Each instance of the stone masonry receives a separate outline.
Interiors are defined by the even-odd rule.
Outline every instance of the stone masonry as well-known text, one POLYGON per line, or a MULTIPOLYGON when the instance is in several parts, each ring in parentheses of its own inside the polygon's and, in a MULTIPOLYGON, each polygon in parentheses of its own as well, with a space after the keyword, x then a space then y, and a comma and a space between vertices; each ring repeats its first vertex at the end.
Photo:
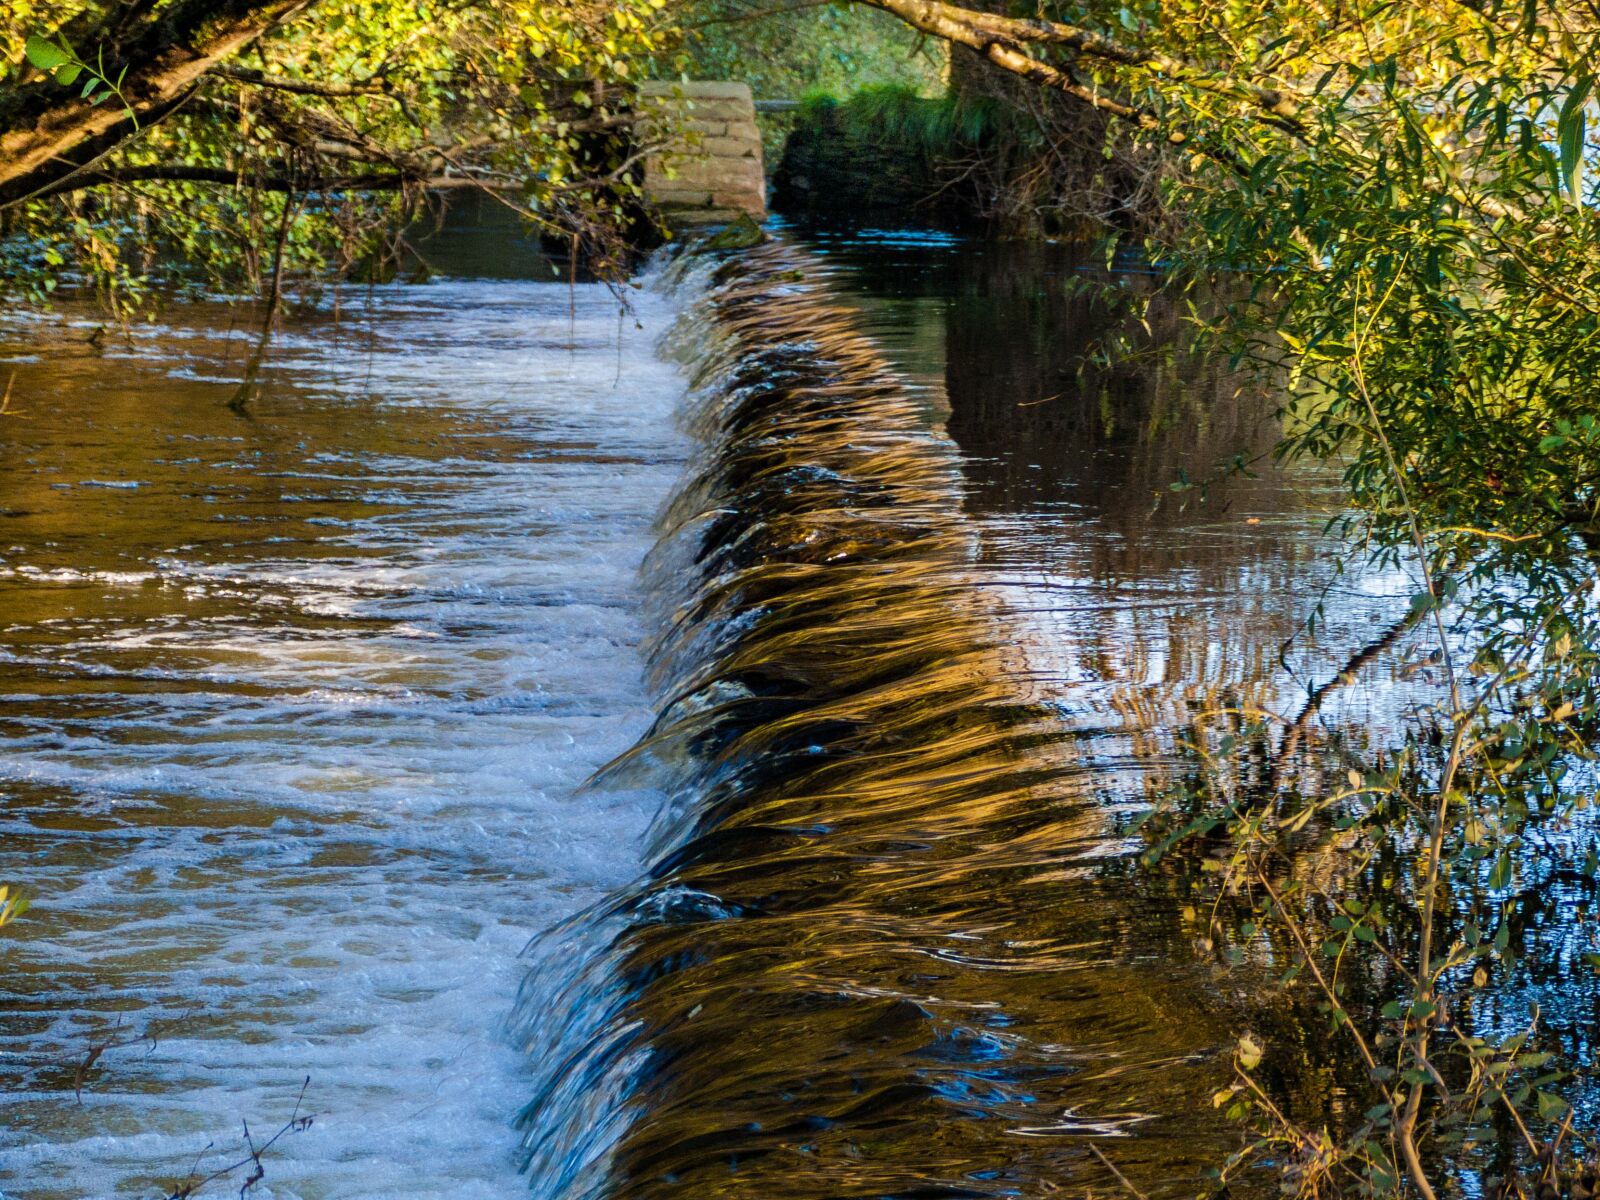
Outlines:
MULTIPOLYGON (((721 223, 745 213, 758 221, 766 219, 764 162, 751 89, 745 83, 696 81, 687 83, 659 82, 646 84, 640 89, 647 104, 653 104, 669 124, 682 126, 666 151, 651 156, 646 162, 644 184, 647 193, 674 224, 721 223)), ((662 126, 647 120, 645 136, 662 126)))

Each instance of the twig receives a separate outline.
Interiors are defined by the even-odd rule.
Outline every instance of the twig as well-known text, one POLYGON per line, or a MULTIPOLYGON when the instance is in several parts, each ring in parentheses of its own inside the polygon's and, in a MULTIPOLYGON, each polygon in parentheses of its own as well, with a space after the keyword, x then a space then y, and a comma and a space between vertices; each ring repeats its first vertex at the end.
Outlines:
POLYGON ((299 200, 292 191, 285 199, 274 251, 273 269, 266 311, 259 340, 255 350, 246 366, 244 377, 227 406, 235 412, 244 415, 254 395, 259 374, 271 337, 281 299, 283 259, 290 228, 299 208, 299 200))
POLYGON ((7 416, 20 417, 26 415, 22 412, 10 409, 10 403, 16 378, 16 372, 14 369, 8 378, 4 392, 0 397, 0 416, 7 416))
POLYGON ((1091 1142, 1089 1146, 1090 1150, 1114 1176, 1124 1189, 1137 1200, 1148 1200, 1148 1197, 1132 1184, 1107 1156, 1102 1153, 1096 1144, 1091 1142))
POLYGON ((188 1200, 210 1183, 226 1177, 247 1165, 252 1170, 239 1190, 241 1197, 265 1177, 263 1157, 282 1137, 291 1132, 301 1132, 311 1127, 317 1114, 299 1115, 310 1080, 308 1075, 303 1082, 290 1118, 271 1138, 257 1148, 246 1121, 243 1122, 244 1136, 249 1152, 244 1157, 201 1178, 194 1178, 194 1172, 198 1170, 199 1156, 189 1176, 169 1193, 166 1200, 188 1200))
MULTIPOLYGON (((81 1090, 86 1077, 104 1053, 113 1050, 150 1042, 153 1050, 156 1040, 147 1032, 131 1038, 123 1039, 113 1037, 104 1041, 92 1044, 84 1058, 77 1066, 74 1073, 74 1094, 77 1104, 82 1105, 81 1090)), ((113 1028, 114 1033, 121 1030, 121 1017, 119 1016, 113 1028)))

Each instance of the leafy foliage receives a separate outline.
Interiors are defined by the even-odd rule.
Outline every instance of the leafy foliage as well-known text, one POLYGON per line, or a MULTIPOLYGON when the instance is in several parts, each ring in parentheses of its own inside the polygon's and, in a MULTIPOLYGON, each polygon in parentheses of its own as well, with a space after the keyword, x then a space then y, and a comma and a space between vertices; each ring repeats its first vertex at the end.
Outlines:
MULTIPOLYGON (((1182 10, 1160 27, 1217 56, 1190 76, 1174 68, 1148 72, 1132 106, 1151 115, 1140 136, 1168 141, 1179 128, 1194 157, 1169 176, 1169 205, 1186 216, 1147 247, 1190 279, 1217 279, 1219 267, 1249 280, 1248 290, 1209 331, 1242 358, 1286 378, 1291 398, 1285 455, 1343 462, 1358 537, 1416 580, 1411 614, 1433 633, 1443 689, 1403 744, 1352 764, 1346 786, 1303 793, 1264 779, 1244 788, 1214 764, 1202 773, 1203 811, 1180 835, 1226 834, 1218 893, 1239 907, 1236 942, 1315 995, 1335 1035, 1351 1040, 1363 1065, 1364 1114, 1335 1135, 1284 1113, 1257 1077, 1261 1048, 1241 1044, 1236 1085, 1218 1098, 1261 1131, 1247 1153, 1282 1160, 1297 1195, 1441 1194, 1440 1172, 1474 1166, 1509 1196, 1525 1185, 1487 1150, 1508 1148, 1494 1126, 1509 1113, 1529 1187, 1563 1187, 1586 1168, 1563 1165, 1562 1063, 1535 1049, 1538 1013, 1512 1037, 1475 1030, 1476 995, 1517 968, 1510 927, 1517 880, 1559 871, 1595 794, 1588 734, 1595 720, 1594 548, 1600 510, 1596 394, 1600 261, 1583 175, 1595 34, 1564 10, 1488 5, 1257 13, 1247 40, 1182 10), (1372 1004, 1354 1004, 1349 976, 1365 972, 1372 1004), (1264 116, 1259 87, 1295 98, 1264 116)), ((1231 737, 1196 736, 1197 751, 1211 765, 1235 753, 1231 737)))
POLYGON ((1600 883, 1600 860, 1584 852, 1596 799, 1596 551, 1600 549, 1600 255, 1590 163, 1600 10, 1544 1, 1047 5, 1017 16, 901 0, 871 0, 1016 76, 1113 118, 1129 154, 1158 158, 1169 219, 1144 234, 1145 253, 1170 268, 1170 289, 1205 288, 1235 297, 1219 319, 1197 302, 1193 316, 1213 341, 1287 386, 1285 455, 1342 464, 1357 545, 1413 579, 1413 595, 1396 628, 1427 632, 1437 688, 1396 745, 1346 756, 1348 779, 1325 779, 1297 764, 1297 749, 1314 731, 1314 704, 1299 719, 1258 712, 1207 713, 1190 739, 1195 771, 1148 828, 1153 866, 1183 854, 1209 879, 1217 916, 1210 935, 1237 962, 1255 961, 1316 1010, 1353 1059, 1337 1118, 1286 1110, 1267 1079, 1273 1046, 1241 1039, 1235 1084, 1217 1097, 1258 1134, 1223 1179, 1254 1158, 1278 1165, 1286 1192, 1303 1196, 1437 1196, 1458 1187, 1495 1197, 1593 1195, 1596 1173, 1571 1131, 1570 1094, 1583 1067, 1541 1044, 1537 1006, 1509 1021, 1495 988, 1515 998, 1523 975, 1520 916, 1555 879, 1600 883))
POLYGON ((1086 238, 1114 229, 1124 234, 1143 229, 1159 206, 1154 174, 1142 181, 1139 166, 1106 153, 1108 129, 1100 116, 1038 102, 1038 97, 986 78, 981 86, 958 86, 937 97, 924 97, 903 84, 869 86, 841 99, 815 91, 803 99, 774 182, 774 202, 792 208, 835 208, 845 215, 867 208, 890 208, 941 224, 984 228, 1004 236, 1086 238))
POLYGON ((173 110, 139 128, 139 72, 160 59, 162 21, 207 3, 177 0, 131 7, 108 0, 92 0, 42 12, 15 2, 0 11, 0 40, 22 61, 0 102, 14 129, 49 105, 64 113, 111 98, 127 104, 131 124, 108 154, 95 156, 70 176, 5 205, 4 277, 38 299, 71 267, 115 298, 132 293, 164 263, 177 263, 207 286, 264 288, 272 274, 276 230, 286 227, 279 260, 288 274, 382 272, 398 261, 407 229, 438 196, 471 189, 489 193, 553 236, 581 238, 602 263, 615 259, 622 231, 637 215, 642 147, 633 140, 634 80, 643 61, 662 55, 672 36, 666 0, 483 0, 465 5, 375 5, 362 0, 323 0, 252 42, 243 56, 213 64, 173 110))
MULTIPOLYGON (((845 96, 882 87, 895 87, 923 97, 942 94, 947 53, 943 43, 924 39, 888 15, 842 0, 812 4, 774 5, 763 0, 686 0, 676 11, 682 34, 683 62, 670 65, 672 71, 686 70, 698 78, 744 80, 759 99, 800 100, 811 94, 845 96)), ((769 161, 776 162, 794 119, 786 114, 771 114, 763 120, 769 161)))
POLYGON ((897 85, 925 95, 942 92, 945 57, 944 45, 922 39, 891 16, 840 0, 808 5, 776 6, 744 0, 690 0, 677 10, 688 67, 697 77, 748 81, 758 98, 798 99, 811 92, 845 94, 880 85, 897 85))
MULTIPOLYGON (((74 86, 81 76, 85 78, 79 97, 97 105, 113 97, 126 106, 128 102, 120 87, 126 75, 125 66, 114 81, 105 74, 103 55, 93 67, 81 59, 62 35, 53 42, 37 35, 30 35, 25 42, 25 56, 28 62, 48 75, 56 83, 64 87, 74 86)), ((137 116, 131 118, 137 131, 137 116)))
POLYGON ((30 906, 28 898, 20 892, 13 892, 9 885, 0 885, 0 929, 4 927, 27 911, 30 906))

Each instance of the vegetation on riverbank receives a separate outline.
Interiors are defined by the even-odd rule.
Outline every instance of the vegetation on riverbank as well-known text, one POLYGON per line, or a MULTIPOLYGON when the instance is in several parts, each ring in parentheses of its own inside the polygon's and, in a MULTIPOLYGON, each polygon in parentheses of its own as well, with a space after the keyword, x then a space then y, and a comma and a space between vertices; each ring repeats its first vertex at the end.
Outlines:
MULTIPOLYGON (((808 106, 785 184, 898 207, 933 194, 1016 233, 1097 232, 1166 266, 1168 294, 1191 295, 1223 276, 1246 283, 1223 313, 1193 309, 1211 343, 1286 384, 1297 415, 1281 453, 1343 463, 1355 540, 1414 581, 1406 625, 1429 630, 1439 695, 1400 744, 1348 760, 1347 788, 1302 790, 1289 767, 1316 714, 1215 713, 1194 730, 1197 775, 1151 826, 1151 866, 1187 852, 1221 913, 1213 940, 1312 1000, 1364 1065, 1356 1104, 1325 1123, 1283 1111, 1257 1074, 1272 1048, 1242 1039, 1237 1084, 1218 1098, 1258 1130, 1248 1154, 1275 1160, 1294 1195, 1443 1195, 1461 1178, 1502 1195, 1593 1192, 1572 1128, 1570 1064, 1540 1046, 1536 1014, 1518 1027, 1474 1016, 1487 989, 1515 989, 1526 968, 1512 929, 1525 895, 1569 874, 1585 890, 1600 882, 1600 863, 1585 849, 1600 712, 1594 554, 1600 535, 1600 242, 1591 177, 1600 11, 1546 0, 1049 6, 1017 15, 919 0, 861 0, 953 48, 951 98, 886 87, 808 106), (1266 773, 1243 770, 1241 755, 1271 746, 1266 773)), ((174 0, 166 4, 85 3, 41 31, 41 12, 13 4, 2 28, 12 65, 0 111, 5 273, 39 300, 73 265, 119 307, 169 258, 209 284, 277 293, 284 273, 369 274, 398 259, 408 228, 439 193, 471 189, 514 207, 540 228, 611 262, 638 207, 631 81, 670 69, 683 12, 661 0, 592 4, 487 0, 460 9, 404 11, 304 0, 174 0)), ((771 54, 738 39, 689 61, 733 71, 771 54)), ((793 15, 760 36, 780 40, 823 29, 793 15)), ((1569 970, 1594 951, 1561 947, 1569 970)))
MULTIPOLYGON (((843 0, 785 6, 752 5, 744 0, 687 0, 676 9, 681 36, 681 59, 655 64, 657 72, 686 70, 693 78, 741 80, 749 84, 757 100, 798 101, 818 95, 852 95, 888 87, 926 98, 944 95, 949 55, 945 42, 924 37, 891 15, 843 0)), ((779 111, 764 115, 762 125, 769 167, 781 160, 786 140, 796 127, 795 113, 779 111)))
MULTIPOLYGON (((1332 1036, 1349 1041, 1362 1062, 1345 1113, 1287 1112, 1255 1075, 1271 1048, 1241 1040, 1238 1084, 1217 1098, 1260 1132, 1245 1154, 1277 1163, 1293 1195, 1444 1195, 1463 1187, 1494 1196, 1588 1194, 1594 1186, 1570 1105, 1587 1064, 1560 1057, 1542 1036, 1535 1004, 1510 1017, 1483 995, 1525 992, 1529 969, 1512 934, 1527 895, 1566 877, 1592 889, 1600 872, 1584 845, 1594 791, 1595 543, 1600 521, 1600 403, 1596 397, 1600 260, 1588 164, 1599 14, 1558 5, 1525 4, 1073 10, 1071 25, 884 0, 910 22, 982 52, 990 64, 1112 117, 1128 150, 1159 163, 1165 212, 1142 242, 1177 291, 1231 272, 1249 287, 1220 317, 1195 314, 1217 345, 1285 380, 1297 415, 1280 453, 1344 463, 1357 542, 1414 580, 1407 622, 1428 630, 1439 689, 1400 744, 1349 757, 1346 787, 1301 792, 1281 768, 1315 723, 1258 712, 1209 713, 1193 734, 1200 772, 1151 846, 1152 862, 1191 839, 1204 839, 1194 865, 1215 879, 1216 937, 1317 999, 1332 1036), (1265 744, 1273 767, 1253 777, 1247 767, 1265 744)), ((1577 948, 1556 945, 1556 969, 1589 970, 1577 948)))
POLYGON ((669 52, 676 36, 665 0, 491 0, 459 6, 398 8, 338 0, 171 0, 160 4, 86 0, 62 8, 10 3, 0 13, 0 271, 9 291, 40 300, 66 276, 91 282, 118 309, 164 274, 225 291, 269 292, 281 276, 382 275, 403 258, 408 232, 447 196, 472 191, 514 209, 547 236, 574 242, 600 265, 617 258, 627 226, 639 218, 637 168, 650 148, 634 139, 632 85, 647 62, 669 52))
POLYGON ((957 87, 932 98, 900 83, 859 89, 842 100, 828 93, 811 93, 801 105, 773 177, 773 202, 780 210, 829 218, 872 216, 889 222, 918 221, 995 236, 1093 241, 1110 233, 1137 238, 1149 232, 1162 211, 1159 194, 1140 185, 1119 157, 1088 153, 1064 129, 1083 132, 1070 111, 1050 121, 997 92, 957 87))

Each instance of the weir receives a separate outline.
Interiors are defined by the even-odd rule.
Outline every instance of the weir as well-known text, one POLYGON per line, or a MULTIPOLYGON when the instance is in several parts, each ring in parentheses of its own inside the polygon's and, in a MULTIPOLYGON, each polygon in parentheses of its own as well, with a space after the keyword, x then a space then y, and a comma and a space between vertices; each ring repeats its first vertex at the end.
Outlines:
POLYGON ((1594 116, 1600 4, 1319 5, 1020 6, 935 0, 314 5, 310 0, 56 0, 8 6, 0 97, 0 1062, 0 1200, 1049 1200, 1600 1200, 1600 339, 1600 138, 1594 116))
POLYGON ((1115 1187, 1089 1145, 1117 1143, 1120 1167, 1153 1195, 1186 1195, 1225 1137, 1210 1113, 1192 1110, 1224 1068, 1206 1053, 1223 1034, 1216 1012, 1196 1003, 1199 980, 1168 963, 1177 928, 1095 874, 1118 851, 1085 742, 1027 696, 1027 664, 1005 603, 980 572, 953 450, 826 289, 819 260, 777 244, 715 269, 696 322, 678 336, 697 364, 689 424, 701 448, 689 481, 671 505, 652 564, 662 630, 651 651, 660 712, 649 734, 598 781, 652 784, 670 798, 645 880, 541 942, 515 1025, 540 1079, 523 1119, 528 1174, 538 1198, 1010 1196, 1060 1184, 1115 1187))
MULTIPOLYGON (((29 332, 19 387, 93 396, 100 424, 18 426, 0 506, 34 556, 1 565, 5 826, 0 875, 41 895, 39 937, 16 941, 0 1049, 13 1120, 0 1137, 0 1190, 38 1200, 96 1200, 185 1176, 246 1117, 254 1130, 308 1105, 319 1120, 273 1148, 274 1195, 472 1200, 790 1200, 1115 1194, 1118 1170, 1153 1200, 1193 1196, 1199 1172, 1225 1159, 1234 1131, 1210 1105, 1238 1030, 1274 1020, 1322 1087, 1326 1049, 1254 991, 1252 965, 1221 966, 1181 875, 1137 865, 1153 834, 1134 823, 1166 786, 1194 774, 1197 715, 1277 708, 1296 685, 1282 649, 1314 602, 1321 630, 1359 644, 1393 595, 1344 573, 1319 540, 1316 480, 1273 473, 1217 489, 1213 509, 1151 508, 1150 492, 1250 441, 1261 414, 1214 359, 1188 373, 1127 363, 1071 376, 1111 319, 1050 285, 1079 267, 1043 247, 983 246, 917 231, 791 232, 737 257, 684 256, 620 314, 609 290, 477 279, 388 288, 288 328, 249 428, 215 403, 234 342, 224 309, 198 309, 101 352, 29 332)), ((1381 728, 1382 706, 1336 712, 1351 690, 1322 711, 1342 729, 1381 728)), ((1253 744, 1241 772, 1272 758, 1253 744)))

